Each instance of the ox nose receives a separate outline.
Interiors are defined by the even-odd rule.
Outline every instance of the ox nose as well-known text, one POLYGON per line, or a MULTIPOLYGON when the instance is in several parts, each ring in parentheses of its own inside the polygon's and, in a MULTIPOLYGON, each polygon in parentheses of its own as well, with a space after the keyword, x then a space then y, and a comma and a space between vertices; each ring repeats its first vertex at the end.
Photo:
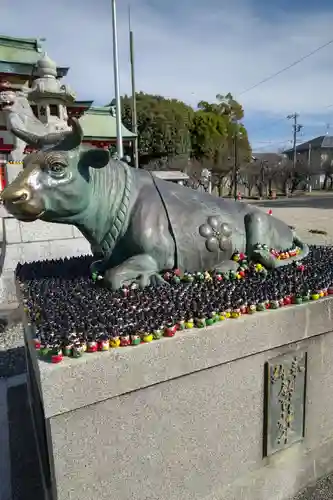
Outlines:
POLYGON ((15 189, 15 190, 8 188, 6 188, 2 191, 1 196, 1 200, 4 202, 15 204, 15 205, 29 201, 30 197, 30 193, 28 189, 15 189))

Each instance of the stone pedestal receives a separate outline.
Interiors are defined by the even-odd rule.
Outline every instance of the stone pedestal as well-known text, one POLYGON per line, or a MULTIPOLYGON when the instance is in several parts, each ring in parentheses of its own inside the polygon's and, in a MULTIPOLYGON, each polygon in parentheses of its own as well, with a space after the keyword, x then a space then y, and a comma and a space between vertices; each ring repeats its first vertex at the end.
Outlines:
MULTIPOLYGON (((80 359, 67 359, 56 366, 37 360, 27 325, 25 330, 32 402, 46 491, 52 500, 126 500, 131 499, 144 500, 287 500, 302 488, 333 469, 333 401, 331 397, 333 382, 333 334, 332 330, 333 298, 306 305, 287 307, 274 312, 265 312, 220 323, 208 328, 177 333, 177 337, 139 346, 115 349, 105 353, 86 354, 80 359), (264 451, 270 412, 267 402, 267 391, 272 381, 267 375, 267 363, 278 357, 282 367, 284 357, 298 358, 300 353, 308 359, 300 379, 296 378, 296 391, 306 397, 295 412, 305 408, 304 433, 302 417, 299 423, 297 442, 289 446, 294 439, 292 430, 283 450, 265 457, 264 451)), ((273 372, 276 377, 280 368, 276 367, 273 372)))

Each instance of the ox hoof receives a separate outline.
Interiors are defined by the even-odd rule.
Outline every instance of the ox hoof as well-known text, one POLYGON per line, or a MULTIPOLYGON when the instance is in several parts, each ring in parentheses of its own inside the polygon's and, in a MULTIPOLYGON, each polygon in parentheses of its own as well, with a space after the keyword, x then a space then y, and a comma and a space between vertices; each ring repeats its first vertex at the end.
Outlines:
POLYGON ((236 272, 237 271, 239 267, 239 263, 231 260, 229 261, 227 261, 223 262, 215 267, 215 271, 222 273, 224 273, 232 271, 236 272))
POLYGON ((140 288, 145 288, 145 287, 150 285, 155 286, 165 285, 169 286, 169 283, 168 283, 164 280, 162 276, 157 273, 153 273, 155 274, 142 274, 139 279, 138 282, 140 288))
POLYGON ((129 288, 136 285, 140 288, 144 288, 150 285, 155 286, 165 285, 170 286, 158 273, 143 273, 136 278, 135 279, 127 277, 123 275, 119 276, 107 273, 104 276, 104 285, 108 288, 113 290, 117 290, 124 287, 129 288))

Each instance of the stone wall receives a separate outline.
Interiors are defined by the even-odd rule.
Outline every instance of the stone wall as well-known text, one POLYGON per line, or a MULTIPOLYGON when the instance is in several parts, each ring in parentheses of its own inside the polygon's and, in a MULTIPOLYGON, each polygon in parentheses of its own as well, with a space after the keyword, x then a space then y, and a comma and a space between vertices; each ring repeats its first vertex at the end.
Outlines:
POLYGON ((5 252, 3 270, 0 280, 0 295, 3 308, 10 304, 16 304, 17 302, 14 279, 14 272, 18 263, 30 262, 38 260, 45 260, 76 256, 90 253, 90 245, 78 230, 73 226, 69 225, 53 224, 37 221, 30 223, 23 223, 8 215, 5 209, 1 206, 0 217, 2 217, 3 233, 1 238, 5 240, 5 245, 3 245, 2 252, 5 252))
MULTIPOLYGON (((333 469, 333 405, 331 395, 333 383, 333 298, 305 305, 288 307, 272 312, 264 312, 217 324, 208 328, 180 333, 173 339, 165 339, 137 347, 114 349, 107 353, 86 354, 78 360, 68 358, 57 366, 39 361, 26 329, 35 416, 39 421, 38 436, 44 459, 45 487, 59 500, 127 500, 131 498, 138 500, 288 500, 301 489, 333 469), (298 394, 303 394, 299 409, 306 412, 295 416, 305 433, 293 445, 294 424, 284 449, 267 456, 263 452, 267 425, 273 415, 266 413, 269 378, 266 372, 267 363, 272 363, 278 355, 280 362, 291 356, 297 358, 301 352, 308 358, 301 378, 296 380, 294 388, 298 394), (47 464, 47 451, 50 457, 51 469, 47 464), (43 420, 47 439, 43 438, 43 420), (38 411, 43 400, 43 412, 38 411)), ((276 396, 278 414, 280 401, 276 396)))

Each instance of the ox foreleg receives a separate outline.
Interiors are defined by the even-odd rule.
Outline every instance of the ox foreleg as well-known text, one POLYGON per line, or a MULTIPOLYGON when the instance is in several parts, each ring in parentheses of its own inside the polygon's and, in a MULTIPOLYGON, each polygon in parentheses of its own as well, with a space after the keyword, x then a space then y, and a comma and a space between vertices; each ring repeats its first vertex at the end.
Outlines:
POLYGON ((104 280, 105 285, 115 290, 133 283, 137 283, 142 288, 150 284, 154 284, 165 283, 159 272, 158 264, 154 258, 147 254, 139 254, 128 259, 121 264, 105 271, 104 280))

